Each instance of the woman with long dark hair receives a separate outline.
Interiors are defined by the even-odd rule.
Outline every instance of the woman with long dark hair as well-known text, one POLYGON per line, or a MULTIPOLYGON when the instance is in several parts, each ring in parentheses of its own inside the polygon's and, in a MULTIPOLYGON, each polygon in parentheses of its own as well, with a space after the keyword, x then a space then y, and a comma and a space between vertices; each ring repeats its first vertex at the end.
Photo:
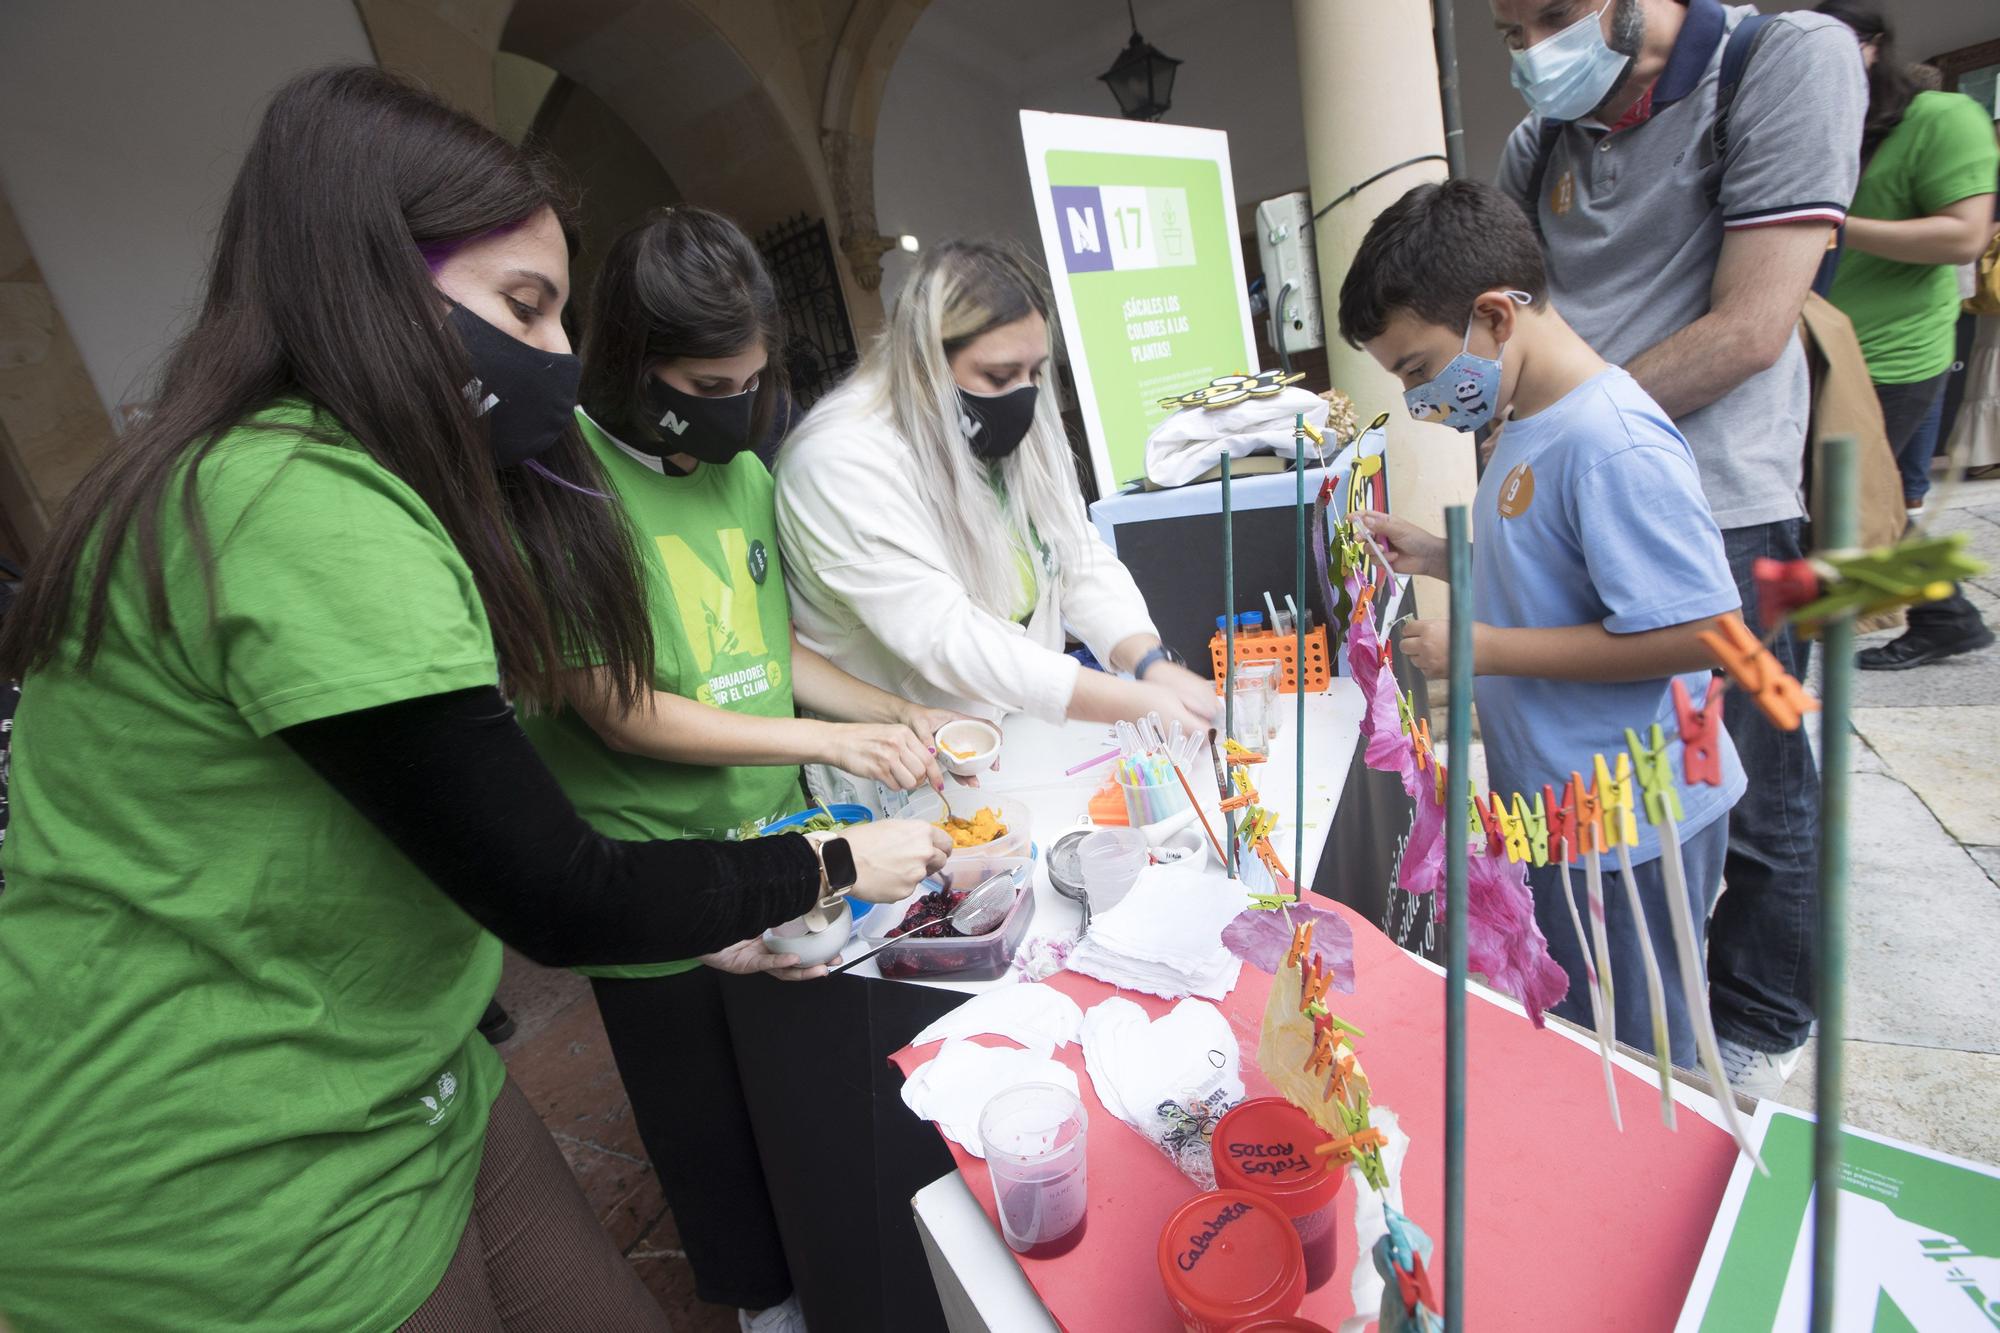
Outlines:
POLYGON ((76 489, 0 634, 0 677, 21 676, 0 956, 0 1311, 18 1329, 663 1329, 665 1320, 596 1223, 551 1141, 475 1026, 499 976, 501 939, 549 965, 642 963, 713 951, 803 912, 830 891, 899 899, 944 855, 934 829, 885 823, 837 841, 782 837, 741 844, 609 840, 578 818, 512 715, 557 701, 570 645, 593 644, 616 692, 636 700, 654 653, 632 541, 604 499, 603 471, 570 425, 578 369, 561 326, 569 249, 560 193, 539 164, 443 104, 374 69, 345 67, 299 77, 273 99, 227 201, 199 317, 164 366, 153 407, 76 489))
MULTIPOLYGON (((1893 30, 1876 7, 1851 0, 1825 0, 1816 10, 1839 19, 1855 32, 1868 73, 1870 103, 1860 147, 1863 169, 1845 228, 1845 245, 1828 298, 1851 319, 1867 362, 1902 475, 1906 506, 1914 522, 1924 506, 1937 432, 1922 427, 1943 394, 1955 353, 1955 330, 1960 303, 1955 266, 1978 260, 1993 232, 1995 183, 2000 161, 1990 120, 1976 102, 1958 93, 1921 91, 1895 49, 1893 30)), ((1947 600, 1911 607, 1905 635, 1858 653, 1857 664, 1866 669, 1906 669, 1993 644, 1994 638, 1975 606, 1956 589, 1947 600)))
MULTIPOLYGON (((587 313, 579 427, 641 543, 656 656, 636 707, 618 698, 616 679, 600 666, 579 667, 564 710, 528 722, 529 735, 579 810, 601 833, 624 838, 705 836, 802 810, 801 763, 822 762, 898 791, 943 782, 933 757, 933 733, 955 714, 916 706, 849 676, 794 640, 773 510, 771 476, 755 453, 783 387, 781 315, 774 284, 755 248, 732 222, 703 208, 666 208, 615 240, 602 263, 587 313)), ((774 955, 753 939, 704 957, 663 964, 586 968, 639 1129, 670 1206, 702 1300, 737 1307, 746 1330, 802 1329, 725 1017, 718 973, 768 972, 784 980, 811 980, 827 970, 774 955)))

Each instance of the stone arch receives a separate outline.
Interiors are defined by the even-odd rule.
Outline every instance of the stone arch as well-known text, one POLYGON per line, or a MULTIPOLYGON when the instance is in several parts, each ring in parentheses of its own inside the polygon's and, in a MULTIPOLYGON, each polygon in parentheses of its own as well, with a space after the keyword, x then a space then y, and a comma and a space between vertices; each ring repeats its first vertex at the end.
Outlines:
POLYGON ((873 166, 875 133, 884 90, 900 49, 931 0, 855 0, 829 59, 819 122, 820 144, 833 188, 841 250, 858 281, 875 293, 878 318, 880 309, 881 257, 894 242, 882 236, 876 218, 873 166))

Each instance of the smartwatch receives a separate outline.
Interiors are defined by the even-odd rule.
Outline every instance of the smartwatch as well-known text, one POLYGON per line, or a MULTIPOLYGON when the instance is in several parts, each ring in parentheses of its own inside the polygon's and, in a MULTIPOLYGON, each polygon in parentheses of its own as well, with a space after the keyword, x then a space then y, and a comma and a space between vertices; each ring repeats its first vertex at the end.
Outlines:
POLYGON ((808 841, 813 847, 820 863, 823 900, 841 895, 853 888, 859 878, 850 844, 843 838, 821 833, 808 835, 808 841))
POLYGON ((1176 665, 1185 665, 1183 657, 1162 642, 1143 655, 1135 665, 1131 673, 1134 680, 1142 680, 1149 669, 1163 659, 1176 665))

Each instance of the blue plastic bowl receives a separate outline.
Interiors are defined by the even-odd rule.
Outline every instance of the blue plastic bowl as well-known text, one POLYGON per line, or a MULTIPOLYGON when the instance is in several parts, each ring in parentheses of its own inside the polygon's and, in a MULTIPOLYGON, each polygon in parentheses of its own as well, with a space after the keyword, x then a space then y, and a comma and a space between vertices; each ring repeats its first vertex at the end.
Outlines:
MULTIPOLYGON (((824 811, 844 825, 872 822, 874 818, 873 812, 866 806, 849 803, 839 803, 824 807, 824 811)), ((772 822, 761 830, 759 836, 776 834, 794 830, 822 812, 822 808, 816 807, 772 822)), ((850 898, 849 905, 852 918, 857 922, 871 910, 874 904, 850 898)))

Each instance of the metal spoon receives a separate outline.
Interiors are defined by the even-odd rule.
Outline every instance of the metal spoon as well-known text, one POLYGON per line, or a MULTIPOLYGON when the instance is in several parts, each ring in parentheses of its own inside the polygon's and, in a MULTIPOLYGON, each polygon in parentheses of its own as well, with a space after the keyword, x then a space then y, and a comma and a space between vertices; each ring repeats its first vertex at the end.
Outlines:
MULTIPOLYGON (((998 925, 1014 904, 1017 887, 1012 871, 1002 871, 982 882, 954 910, 946 920, 963 936, 972 937, 988 933, 998 925)), ((841 973, 874 956, 913 931, 935 922, 927 922, 920 926, 906 927, 885 937, 871 949, 829 971, 828 976, 841 973)))

